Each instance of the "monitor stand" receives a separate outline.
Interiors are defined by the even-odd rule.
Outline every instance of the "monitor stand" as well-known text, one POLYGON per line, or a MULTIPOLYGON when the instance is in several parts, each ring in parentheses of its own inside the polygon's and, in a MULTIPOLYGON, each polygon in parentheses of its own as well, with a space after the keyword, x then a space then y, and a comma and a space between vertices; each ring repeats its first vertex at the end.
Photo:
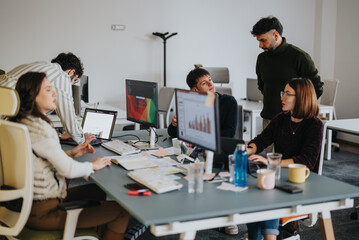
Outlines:
POLYGON ((207 174, 211 174, 212 172, 213 162, 214 152, 212 151, 206 150, 206 154, 205 167, 205 173, 207 174))
POLYGON ((150 139, 149 143, 147 142, 139 142, 132 145, 135 146, 135 147, 143 150, 151 150, 158 149, 161 147, 155 143, 156 135, 155 131, 156 129, 157 128, 150 127, 149 130, 149 139, 150 139))

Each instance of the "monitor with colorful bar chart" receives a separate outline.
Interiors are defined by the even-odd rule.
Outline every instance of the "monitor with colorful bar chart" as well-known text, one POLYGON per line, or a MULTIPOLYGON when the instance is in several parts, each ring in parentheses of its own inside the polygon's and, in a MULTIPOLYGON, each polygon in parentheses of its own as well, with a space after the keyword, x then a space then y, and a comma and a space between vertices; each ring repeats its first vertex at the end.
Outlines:
POLYGON ((157 83, 135 80, 126 79, 126 100, 127 120, 135 122, 143 125, 147 127, 158 127, 158 92, 157 83))
POLYGON ((218 103, 214 93, 199 92, 181 89, 176 89, 175 92, 176 101, 177 121, 178 138, 182 140, 215 152, 219 151, 220 140, 220 136, 218 114, 218 103))

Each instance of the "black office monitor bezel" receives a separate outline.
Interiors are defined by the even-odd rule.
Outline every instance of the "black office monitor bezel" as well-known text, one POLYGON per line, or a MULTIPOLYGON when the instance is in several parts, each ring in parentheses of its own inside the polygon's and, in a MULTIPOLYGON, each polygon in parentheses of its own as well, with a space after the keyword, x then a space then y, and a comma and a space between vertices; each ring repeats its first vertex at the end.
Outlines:
POLYGON ((113 115, 113 119, 112 124, 110 131, 110 134, 109 138, 100 138, 106 140, 111 140, 113 133, 117 117, 118 113, 117 111, 107 110, 103 109, 91 108, 86 108, 84 114, 81 126, 82 126, 83 129, 84 127, 85 120, 87 116, 88 111, 89 112, 100 113, 106 114, 113 115))
POLYGON ((145 127, 149 127, 158 128, 159 123, 158 114, 158 83, 156 82, 143 81, 139 80, 130 79, 126 79, 125 83, 126 99, 126 112, 127 120, 133 122, 141 124, 145 126, 145 127), (155 113, 156 118, 156 122, 154 123, 152 123, 145 121, 129 117, 128 110, 127 112, 128 106, 127 108, 128 104, 127 99, 128 89, 127 87, 129 82, 136 82, 140 84, 155 84, 156 89, 155 98, 156 114, 155 113))
MULTIPOLYGON (((195 145, 205 149, 208 150, 218 153, 222 152, 221 151, 220 131, 219 114, 218 98, 216 97, 213 105, 214 109, 215 127, 215 138, 216 140, 215 149, 208 148, 208 147, 200 143, 195 142, 188 139, 181 138, 179 133, 179 129, 177 125, 177 133, 178 139, 195 145)), ((175 95, 176 111, 176 115, 178 119, 178 103, 177 92, 179 91, 194 94, 208 95, 208 93, 207 92, 195 91, 187 90, 185 89, 175 88, 175 95)))

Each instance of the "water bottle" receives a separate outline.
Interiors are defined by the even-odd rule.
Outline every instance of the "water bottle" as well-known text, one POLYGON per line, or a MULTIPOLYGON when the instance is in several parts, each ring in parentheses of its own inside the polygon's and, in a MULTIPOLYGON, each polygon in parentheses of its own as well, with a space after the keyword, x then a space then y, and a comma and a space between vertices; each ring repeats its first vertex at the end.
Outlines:
POLYGON ((247 154, 245 145, 243 144, 238 144, 234 153, 235 157, 235 161, 234 178, 234 185, 242 187, 247 186, 247 158, 248 154, 247 154))

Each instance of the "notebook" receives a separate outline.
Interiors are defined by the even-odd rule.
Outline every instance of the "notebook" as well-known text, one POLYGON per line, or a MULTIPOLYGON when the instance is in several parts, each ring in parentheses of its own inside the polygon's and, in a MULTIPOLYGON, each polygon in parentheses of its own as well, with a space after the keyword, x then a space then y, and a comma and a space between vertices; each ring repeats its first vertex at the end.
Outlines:
MULTIPOLYGON (((100 109, 86 108, 82 122, 83 133, 91 133, 95 135, 97 141, 93 141, 89 144, 94 145, 99 145, 107 141, 111 140, 116 120, 117 115, 117 111, 115 111, 100 109)), ((60 143, 70 144, 73 145, 77 145, 77 143, 71 139, 65 140, 60 140, 60 143)))

